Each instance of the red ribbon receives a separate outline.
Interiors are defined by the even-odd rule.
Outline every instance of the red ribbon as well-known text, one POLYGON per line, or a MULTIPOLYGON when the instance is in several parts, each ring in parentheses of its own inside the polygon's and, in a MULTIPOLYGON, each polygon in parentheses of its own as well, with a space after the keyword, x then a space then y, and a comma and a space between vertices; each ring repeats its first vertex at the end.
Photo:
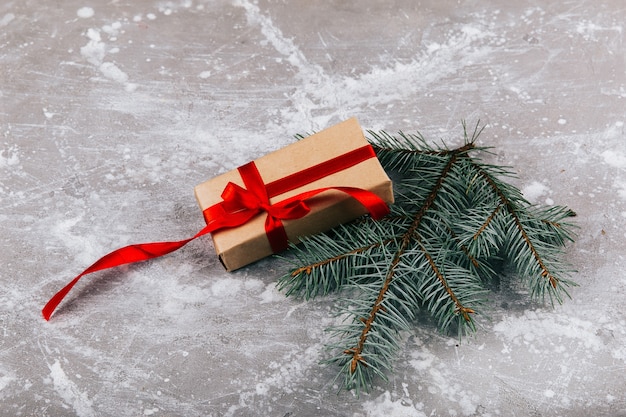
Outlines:
POLYGON ((381 198, 369 191, 352 187, 325 187, 304 192, 280 202, 272 204, 270 198, 300 187, 324 177, 348 168, 375 156, 373 149, 368 145, 270 183, 265 185, 255 164, 251 162, 238 168, 246 188, 230 182, 226 186, 221 196, 223 201, 208 208, 203 212, 207 225, 193 237, 181 241, 134 244, 116 250, 104 256, 86 269, 52 297, 41 311, 45 319, 49 320, 55 309, 79 280, 86 274, 126 264, 144 261, 162 256, 177 250, 196 238, 221 229, 236 227, 246 223, 260 213, 266 212, 265 230, 273 252, 280 252, 288 247, 288 239, 281 220, 302 218, 311 211, 306 201, 327 190, 337 190, 347 194, 361 203, 374 219, 380 219, 389 212, 389 208, 381 198))

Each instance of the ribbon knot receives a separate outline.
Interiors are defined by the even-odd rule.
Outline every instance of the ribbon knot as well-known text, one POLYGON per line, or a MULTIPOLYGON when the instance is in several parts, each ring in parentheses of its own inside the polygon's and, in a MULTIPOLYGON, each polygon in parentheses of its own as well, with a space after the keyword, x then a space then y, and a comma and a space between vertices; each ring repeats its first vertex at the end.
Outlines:
POLYGON ((216 223, 221 224, 225 221, 231 224, 242 225, 259 213, 266 212, 265 230, 271 247, 274 252, 280 252, 288 247, 288 238, 281 220, 297 219, 305 216, 310 212, 310 208, 304 200, 303 195, 299 195, 292 198, 273 204, 270 201, 266 188, 254 161, 237 168, 247 189, 231 182, 227 184, 221 195, 223 201, 205 210, 204 215, 208 225, 216 223))
POLYGON ((272 204, 264 193, 259 193, 257 189, 246 189, 236 184, 229 182, 221 195, 223 201, 221 205, 227 215, 237 215, 244 211, 250 211, 250 214, 257 214, 261 212, 266 212, 271 216, 278 219, 294 219, 302 217, 310 212, 310 208, 301 198, 294 201, 283 202, 272 204))

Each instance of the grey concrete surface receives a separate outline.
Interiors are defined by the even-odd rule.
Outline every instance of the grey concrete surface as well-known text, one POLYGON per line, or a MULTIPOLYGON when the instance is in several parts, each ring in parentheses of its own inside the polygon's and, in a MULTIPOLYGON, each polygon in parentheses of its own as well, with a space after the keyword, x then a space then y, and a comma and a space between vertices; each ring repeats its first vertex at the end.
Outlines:
POLYGON ((537 1, 472 0, 404 1, 170 1, 4 0, 0 5, 0 415, 5 416, 608 416, 626 416, 626 325, 625 300, 626 144, 625 3, 621 0, 537 1), (566 204, 578 213, 579 235, 566 257, 577 269, 572 299, 555 308, 530 303, 522 286, 506 285, 480 317, 478 334, 461 342, 436 332, 431 322, 418 323, 406 337, 393 374, 361 399, 335 389, 335 370, 318 364, 324 357, 325 327, 332 323, 333 297, 306 302, 286 298, 273 287, 286 265, 270 258, 234 273, 225 273, 214 257, 209 238, 194 242, 180 251, 159 260, 95 274, 81 281, 49 323, 41 318, 40 309, 52 294, 102 254, 129 243, 182 239, 195 233, 203 223, 192 193, 194 185, 293 141, 294 134, 318 130, 356 115, 365 128, 422 132, 428 138, 459 144, 462 119, 486 123, 481 144, 495 146, 493 161, 513 166, 519 178, 515 181, 536 204, 566 204))

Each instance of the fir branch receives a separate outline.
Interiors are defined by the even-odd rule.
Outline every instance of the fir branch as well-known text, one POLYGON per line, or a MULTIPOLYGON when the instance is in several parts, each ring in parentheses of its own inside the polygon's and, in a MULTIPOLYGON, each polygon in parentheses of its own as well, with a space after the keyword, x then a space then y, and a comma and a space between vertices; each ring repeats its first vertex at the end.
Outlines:
POLYGON ((307 238, 292 251, 297 259, 294 269, 280 279, 279 287, 289 295, 307 298, 342 290, 348 293, 339 303, 338 311, 345 317, 343 323, 329 328, 334 341, 328 346, 334 353, 328 361, 339 365, 344 387, 358 392, 369 387, 377 376, 385 380, 399 346, 400 333, 409 328, 418 311, 425 308, 437 322, 440 330, 447 331, 455 321, 460 335, 475 330, 474 318, 486 295, 485 285, 498 276, 494 266, 500 255, 514 266, 519 275, 526 278, 533 297, 560 301, 568 286, 575 285, 565 278, 570 272, 561 260, 563 246, 573 239, 572 226, 567 220, 574 212, 564 207, 537 208, 529 204, 518 189, 499 178, 513 176, 507 168, 480 162, 469 153, 489 150, 474 145, 483 128, 477 123, 472 132, 463 122, 463 145, 454 149, 430 146, 420 134, 392 136, 384 132, 370 132, 372 145, 385 169, 398 172, 405 178, 395 183, 396 202, 388 216, 378 222, 366 217, 327 233, 307 238))
POLYGON ((531 277, 531 295, 536 296, 542 299, 548 294, 551 302, 555 301, 562 302, 561 292, 567 294, 566 287, 572 285, 570 281, 559 278, 557 273, 553 272, 548 266, 549 261, 546 257, 541 255, 537 247, 536 239, 530 237, 521 219, 522 211, 518 206, 520 205, 531 206, 516 189, 511 195, 507 195, 508 186, 503 187, 487 170, 475 164, 478 171, 498 197, 505 208, 514 226, 507 234, 508 241, 507 248, 511 253, 511 257, 518 273, 531 277), (527 263, 530 258, 535 261, 531 264, 527 263), (544 281, 537 279, 538 274, 544 281), (518 233, 512 233, 516 229, 518 233))

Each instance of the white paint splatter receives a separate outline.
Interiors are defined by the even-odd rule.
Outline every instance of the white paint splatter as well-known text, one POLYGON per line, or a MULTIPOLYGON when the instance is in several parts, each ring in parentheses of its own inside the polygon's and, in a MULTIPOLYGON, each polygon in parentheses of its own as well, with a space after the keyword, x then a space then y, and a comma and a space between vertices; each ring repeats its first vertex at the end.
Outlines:
POLYGON ((425 371, 431 367, 436 358, 435 355, 424 349, 420 349, 411 353, 411 358, 409 361, 410 365, 417 371, 425 371))
POLYGON ((51 119, 55 114, 55 113, 48 111, 47 108, 43 108, 42 110, 44 115, 47 119, 51 119))
MULTIPOLYGON (((594 323, 577 318, 572 315, 551 314, 544 312, 540 314, 536 311, 526 311, 523 315, 507 317, 493 327, 494 332, 501 335, 505 339, 519 345, 526 345, 533 349, 547 340, 552 341, 559 337, 577 341, 589 351, 597 352, 603 349, 603 341, 596 335, 597 327, 594 323)), ((546 348, 555 349, 554 345, 546 348)))
POLYGON ((87 264, 98 256, 103 248, 94 248, 93 239, 88 236, 78 234, 78 235, 72 233, 72 228, 77 224, 83 220, 83 216, 80 215, 75 217, 62 219, 50 225, 50 232, 51 236, 57 238, 59 242, 67 247, 68 253, 72 253, 75 259, 83 264, 87 264))
POLYGON ((120 69, 114 63, 108 62, 103 62, 99 67, 100 72, 107 78, 120 83, 126 83, 128 80, 128 75, 120 69))
POLYGON ((16 381, 18 381, 17 380, 16 376, 4 370, 0 370, 0 391, 4 390, 8 385, 16 381))
POLYGON ((543 184, 535 181, 530 184, 522 188, 522 192, 524 196, 529 202, 533 203, 537 203, 540 197, 548 192, 549 188, 543 184))
POLYGON ((297 77, 309 88, 296 90, 292 98, 299 113, 305 116, 306 124, 299 126, 307 130, 316 130, 327 124, 332 115, 324 118, 320 125, 311 126, 311 120, 315 119, 311 111, 317 106, 312 100, 310 91, 324 90, 323 95, 325 101, 332 100, 336 92, 329 94, 325 91, 332 84, 321 66, 311 63, 297 45, 290 39, 284 36, 281 30, 274 23, 270 17, 263 14, 257 4, 246 0, 235 0, 234 5, 245 9, 248 24, 260 27, 262 33, 275 50, 286 57, 287 62, 297 70, 297 77))
POLYGON ((245 8, 248 24, 259 26, 268 43, 284 56, 286 61, 297 70, 297 77, 301 79, 302 88, 298 88, 291 97, 293 104, 292 108, 281 111, 282 118, 280 129, 296 131, 317 130, 327 126, 333 118, 345 118, 353 114, 354 109, 362 105, 372 107, 399 101, 410 92, 418 91, 458 71, 462 67, 483 58, 493 48, 481 41, 494 36, 493 32, 481 24, 467 24, 452 33, 446 42, 421 49, 411 60, 396 61, 382 67, 372 66, 370 72, 357 75, 336 76, 325 72, 320 65, 310 62, 300 48, 277 27, 269 16, 262 13, 257 4, 248 0, 235 0, 234 5, 245 8))
POLYGON ((18 165, 20 161, 17 146, 13 145, 6 149, 0 150, 0 168, 4 168, 18 165))
POLYGON ((281 293, 277 290, 276 285, 272 283, 267 285, 264 292, 260 294, 261 301, 260 303, 262 304, 276 302, 285 301, 285 295, 281 293))
MULTIPOLYGON (((424 344, 418 342, 418 348, 410 352, 410 358, 409 363, 415 371, 415 379, 420 385, 425 384, 430 394, 438 395, 443 397, 449 401, 457 404, 462 414, 468 416, 474 414, 477 410, 480 398, 477 394, 467 389, 460 383, 455 381, 455 370, 451 369, 444 361, 439 360, 438 356, 430 351, 424 344)), ((451 415, 456 415, 457 411, 450 409, 451 415)), ((451 339, 448 341, 453 344, 458 342, 451 339)))
POLYGON ((248 291, 255 292, 261 292, 265 287, 265 285, 262 280, 258 279, 246 279, 243 283, 244 289, 248 291))
POLYGON ((213 296, 221 298, 224 297, 226 298, 235 296, 241 290, 242 284, 241 280, 239 280, 232 278, 225 278, 215 281, 211 286, 211 291, 213 296))
POLYGON ((605 163, 611 166, 618 168, 626 168, 626 156, 622 153, 617 151, 609 150, 605 150, 601 155, 603 158, 605 163))
POLYGON ((122 24, 118 21, 113 22, 113 23, 105 25, 102 26, 102 31, 109 35, 111 37, 115 37, 119 35, 122 24))
POLYGON ((57 393, 66 404, 72 407, 76 414, 80 417, 86 417, 95 416, 96 414, 92 407, 93 405, 86 392, 82 392, 76 384, 71 380, 68 377, 62 368, 59 361, 55 360, 54 364, 49 365, 50 373, 55 390, 57 393))
POLYGON ((127 82, 124 87, 125 91, 129 92, 133 92, 137 90, 138 84, 134 83, 127 82))
POLYGON ((12 13, 6 13, 0 20, 0 27, 2 27, 6 26, 12 21, 15 19, 15 15, 12 13))
POLYGON ((101 37, 100 33, 98 29, 88 28, 86 35, 89 40, 87 44, 80 48, 81 55, 90 63, 95 66, 99 66, 102 64, 104 57, 106 53, 105 48, 105 44, 101 41, 101 37))
POLYGON ((77 14, 78 17, 83 18, 90 18, 94 16, 95 12, 93 8, 89 7, 83 7, 79 9, 78 9, 76 14, 77 14))
POLYGON ((585 40, 598 41, 598 33, 614 32, 615 34, 620 35, 623 33, 623 26, 619 25, 601 25, 593 22, 586 19, 584 19, 577 23, 576 32, 581 35, 582 35, 585 40))
POLYGON ((261 13, 258 5, 249 1, 239 0, 234 3, 236 6, 243 7, 246 11, 246 16, 249 24, 260 26, 261 31, 266 38, 275 49, 280 53, 286 56, 289 63, 297 68, 301 77, 311 81, 316 80, 320 81, 326 77, 323 70, 319 65, 311 64, 295 43, 290 39, 284 36, 282 32, 273 22, 271 18, 261 13))
POLYGON ((617 180, 616 182, 615 180, 615 186, 618 190, 617 193, 621 198, 626 200, 626 182, 617 180))
MULTIPOLYGON (((104 77, 124 85, 126 91, 131 92, 137 88, 136 84, 128 83, 129 76, 113 62, 105 61, 105 57, 107 52, 106 44, 103 42, 100 29, 88 28, 86 35, 89 40, 87 44, 80 48, 81 55, 91 64, 95 66, 104 77)), ((118 21, 106 27, 109 32, 118 30, 120 26, 118 21)))
POLYGON ((412 401, 406 398, 400 398, 393 400, 389 391, 386 391, 375 399, 368 401, 364 401, 362 405, 365 412, 365 416, 370 417, 386 416, 403 417, 426 417, 426 414, 419 410, 413 405, 412 401))
POLYGON ((256 385, 256 394, 259 395, 267 395, 269 391, 269 387, 267 384, 263 383, 259 383, 257 384, 256 385))
POLYGON ((252 388, 245 391, 240 391, 238 404, 232 404, 223 417, 233 417, 246 414, 241 412, 242 408, 247 408, 252 403, 258 404, 267 402, 269 400, 273 402, 276 397, 271 397, 272 391, 278 389, 280 395, 291 394, 294 392, 294 383, 302 379, 305 374, 310 368, 319 364, 320 356, 321 344, 314 344, 303 350, 297 349, 270 363, 267 368, 271 370, 271 373, 255 384, 252 388))

